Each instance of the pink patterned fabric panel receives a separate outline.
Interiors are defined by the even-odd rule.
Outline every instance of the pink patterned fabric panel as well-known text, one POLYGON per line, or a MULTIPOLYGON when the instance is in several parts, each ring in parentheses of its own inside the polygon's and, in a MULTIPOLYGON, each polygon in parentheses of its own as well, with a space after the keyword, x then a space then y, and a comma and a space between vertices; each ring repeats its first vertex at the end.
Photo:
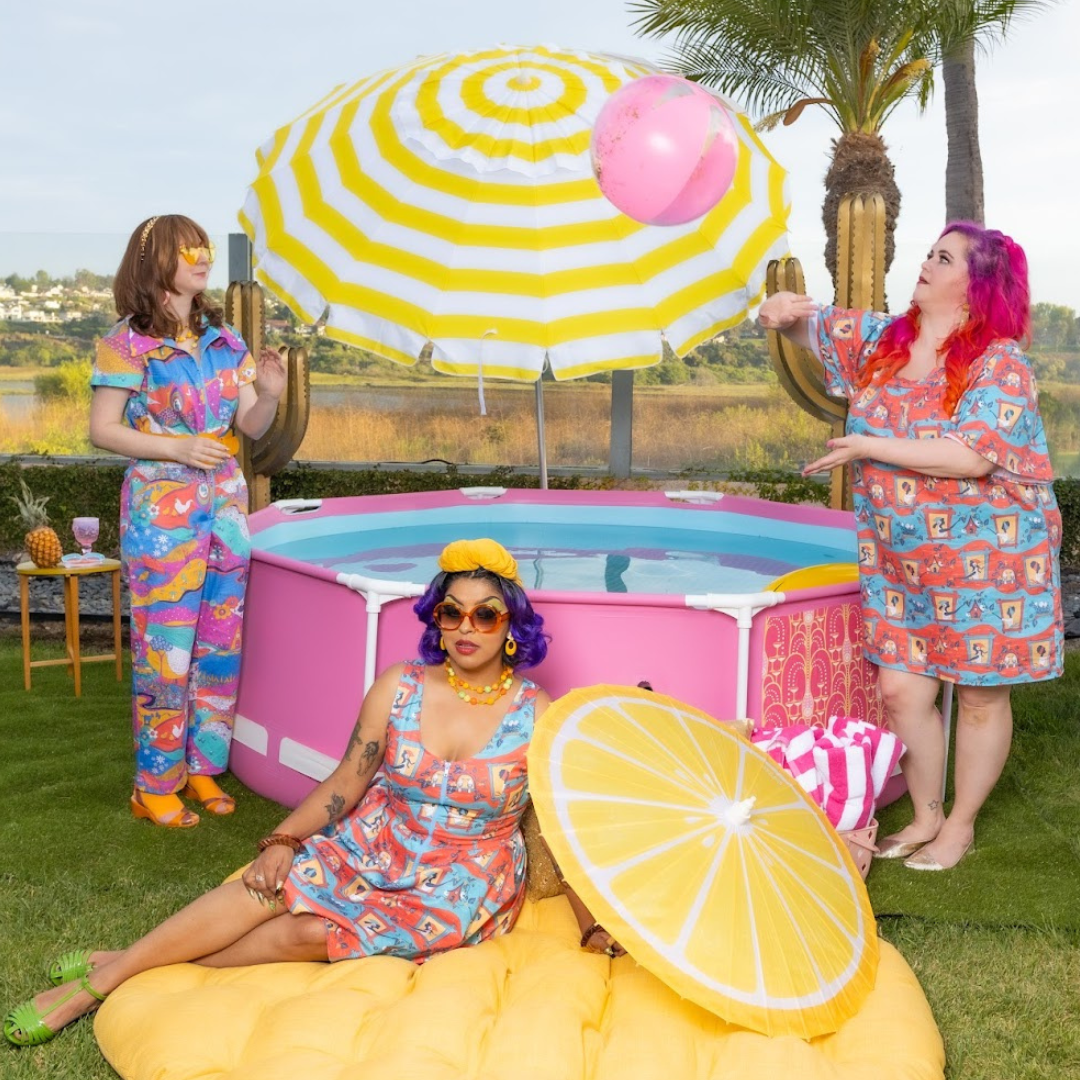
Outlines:
POLYGON ((884 709, 876 689, 876 668, 864 658, 862 642, 863 628, 859 603, 833 604, 792 614, 766 616, 763 642, 761 715, 755 718, 758 728, 825 722, 832 716, 849 716, 881 726, 887 726, 884 709))

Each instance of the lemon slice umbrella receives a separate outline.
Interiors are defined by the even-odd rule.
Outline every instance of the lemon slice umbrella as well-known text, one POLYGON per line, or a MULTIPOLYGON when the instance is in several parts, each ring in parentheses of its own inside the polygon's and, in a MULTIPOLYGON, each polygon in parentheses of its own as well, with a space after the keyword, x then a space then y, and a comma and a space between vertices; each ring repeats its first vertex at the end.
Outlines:
POLYGON ((878 955, 874 917, 864 885, 843 842, 816 805, 785 772, 732 728, 675 699, 634 688, 601 685, 573 691, 553 703, 538 721, 528 756, 531 789, 543 835, 568 881, 594 914, 636 961, 682 995, 734 1024, 767 1034, 810 1037, 835 1031, 860 1008, 874 981, 878 955))

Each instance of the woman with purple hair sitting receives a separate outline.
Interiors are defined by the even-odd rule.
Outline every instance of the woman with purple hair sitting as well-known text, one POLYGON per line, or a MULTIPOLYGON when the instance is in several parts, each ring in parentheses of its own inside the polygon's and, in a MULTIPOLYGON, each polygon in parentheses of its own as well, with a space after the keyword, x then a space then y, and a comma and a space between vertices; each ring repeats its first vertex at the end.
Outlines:
POLYGON ((329 961, 380 954, 422 961, 438 953, 487 940, 512 928, 523 905, 527 853, 519 824, 529 801, 526 754, 535 721, 550 702, 546 693, 520 673, 544 660, 548 640, 518 578, 515 560, 500 544, 484 539, 452 542, 439 556, 440 571, 414 608, 423 625, 419 660, 395 665, 379 675, 366 696, 340 765, 268 836, 258 842, 258 856, 241 877, 206 893, 123 951, 70 953, 54 964, 49 978, 59 985, 7 1014, 3 1034, 17 1046, 39 1045, 96 1005, 127 979, 150 968, 189 961, 222 968, 279 961, 329 961))
POLYGON ((879 668, 879 686, 892 728, 908 747, 901 763, 915 812, 911 824, 881 842, 878 858, 902 858, 914 870, 949 870, 973 847, 975 819, 1001 774, 1012 742, 1011 685, 1060 676, 1063 644, 1059 562, 1062 523, 1051 484, 1052 474, 1031 364, 1022 350, 1031 334, 1027 258, 1012 238, 969 222, 948 224, 922 265, 909 309, 899 317, 819 306, 808 297, 783 291, 768 298, 759 309, 759 323, 814 351, 824 365, 826 389, 849 402, 845 436, 828 441, 828 453, 805 468, 807 474, 852 463, 866 654, 879 668), (936 696, 943 681, 958 685, 954 800, 948 815, 942 804, 941 780, 946 750, 936 696))

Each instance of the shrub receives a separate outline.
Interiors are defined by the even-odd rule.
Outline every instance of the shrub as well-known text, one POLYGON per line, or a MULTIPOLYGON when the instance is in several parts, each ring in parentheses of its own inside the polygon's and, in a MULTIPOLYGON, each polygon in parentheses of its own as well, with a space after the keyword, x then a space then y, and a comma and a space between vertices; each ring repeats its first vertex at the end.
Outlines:
POLYGON ((90 360, 75 360, 62 363, 53 370, 36 376, 34 380, 36 394, 43 400, 66 400, 89 406, 92 392, 90 382, 92 367, 90 360))
POLYGON ((1054 487, 1062 518, 1062 547, 1061 558, 1063 563, 1070 566, 1080 565, 1080 479, 1071 478, 1055 480, 1054 487))
POLYGON ((750 468, 730 470, 727 477, 730 482, 751 485, 755 490, 757 497, 776 502, 798 504, 813 503, 828 506, 830 502, 830 486, 790 471, 772 468, 750 468))
MULTIPOLYGON (((97 516, 100 520, 100 533, 94 549, 114 558, 119 555, 119 503, 124 464, 101 466, 72 464, 32 467, 26 472, 28 484, 36 496, 49 496, 48 511, 51 524, 56 530, 66 550, 75 551, 75 544, 70 532, 71 520, 77 516, 97 516)), ((5 512, 0 517, 0 550, 17 551, 22 549, 24 531, 17 517, 5 512)), ((16 459, 0 465, 0 507, 11 507, 6 497, 19 491, 19 477, 24 474, 24 468, 16 459)))

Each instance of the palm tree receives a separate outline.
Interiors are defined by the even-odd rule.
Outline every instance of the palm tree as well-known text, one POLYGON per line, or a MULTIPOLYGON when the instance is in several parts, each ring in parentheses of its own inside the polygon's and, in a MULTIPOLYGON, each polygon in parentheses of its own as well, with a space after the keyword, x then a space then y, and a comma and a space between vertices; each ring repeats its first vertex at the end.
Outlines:
POLYGON ((978 104, 975 77, 976 47, 994 37, 1004 36, 1014 18, 1028 11, 1047 7, 1045 0, 961 0, 960 35, 957 40, 943 42, 942 70, 948 150, 945 187, 946 221, 963 220, 984 221, 983 177, 978 124, 978 104), (963 32, 964 22, 970 23, 969 31, 963 32))
POLYGON ((982 164, 979 140, 977 92, 975 78, 975 39, 967 36, 943 58, 942 73, 948 151, 945 182, 946 221, 968 220, 980 223, 984 222, 984 197, 982 164))
POLYGON ((658 36, 674 33, 673 59, 676 70, 741 101, 752 113, 761 115, 760 127, 794 123, 808 106, 822 106, 840 128, 825 181, 823 220, 827 239, 825 260, 835 284, 837 277, 837 209, 844 194, 881 194, 886 208, 885 270, 891 265, 900 194, 880 128, 900 102, 914 95, 924 106, 932 86, 934 64, 940 59, 939 37, 928 29, 931 0, 643 0, 630 0, 639 34, 658 36))
MULTIPOLYGON (((673 68, 738 100, 759 116, 761 128, 794 123, 808 106, 822 106, 840 128, 826 176, 823 221, 826 234, 826 263, 835 284, 837 277, 837 209, 844 194, 881 194, 886 210, 885 270, 892 264, 900 194, 880 129, 900 102, 913 98, 924 108, 933 89, 934 67, 947 56, 955 60, 983 33, 1001 29, 1015 10, 1039 0, 630 0, 638 32, 649 37, 674 34, 673 68)), ((968 161, 978 161, 977 121, 961 119, 953 141, 969 139, 968 161)), ((974 188, 972 165, 954 182, 974 188)))

